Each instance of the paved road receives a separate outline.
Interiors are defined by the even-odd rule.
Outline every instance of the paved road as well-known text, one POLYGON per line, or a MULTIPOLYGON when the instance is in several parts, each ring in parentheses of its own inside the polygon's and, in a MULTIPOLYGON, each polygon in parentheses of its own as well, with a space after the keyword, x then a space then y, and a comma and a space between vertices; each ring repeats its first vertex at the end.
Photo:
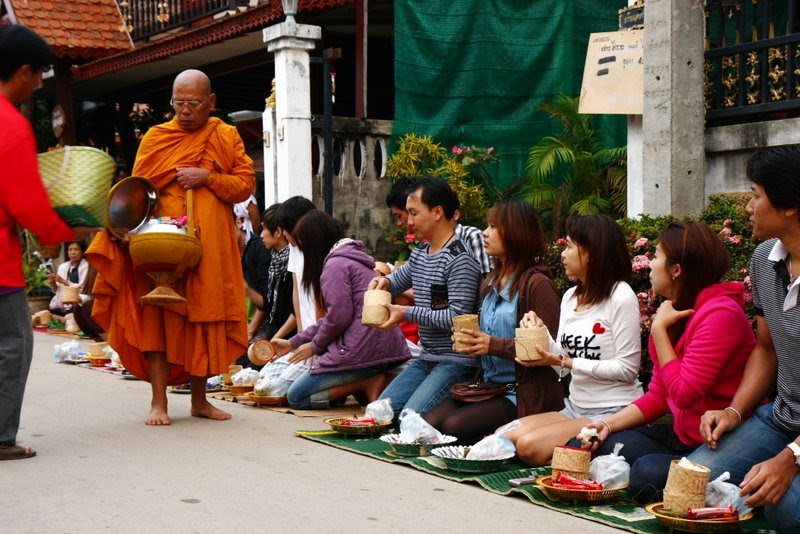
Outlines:
POLYGON ((0 532, 16 533, 255 532, 509 532, 557 533, 587 529, 595 534, 618 531, 539 507, 520 497, 500 497, 471 484, 458 484, 403 466, 381 462, 295 437, 294 430, 324 428, 321 418, 304 418, 218 401, 211 401, 234 414, 232 421, 216 422, 189 417, 189 396, 169 395, 173 426, 156 428, 143 425, 149 401, 149 384, 52 362, 52 347, 64 339, 35 332, 35 354, 23 410, 19 441, 38 450, 37 458, 0 463, 0 532))

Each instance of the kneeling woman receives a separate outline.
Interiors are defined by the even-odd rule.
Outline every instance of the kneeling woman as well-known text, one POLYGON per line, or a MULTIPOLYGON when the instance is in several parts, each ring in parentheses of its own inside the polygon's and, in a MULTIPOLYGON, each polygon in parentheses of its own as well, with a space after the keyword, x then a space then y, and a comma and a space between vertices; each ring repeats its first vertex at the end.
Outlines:
POLYGON ((516 325, 526 311, 533 310, 544 321, 552 335, 556 332, 559 315, 559 301, 557 291, 550 277, 550 270, 541 264, 545 255, 546 245, 536 212, 529 203, 519 200, 498 202, 487 214, 487 227, 483 234, 486 253, 494 258, 494 265, 482 287, 483 298, 480 316, 480 331, 462 329, 459 344, 467 347, 462 353, 481 358, 483 381, 498 384, 517 384, 516 390, 481 402, 466 403, 450 398, 425 415, 425 419, 443 433, 458 437, 459 443, 474 443, 500 426, 517 418, 536 413, 563 409, 563 391, 555 371, 550 367, 523 367, 515 364, 516 353, 514 339, 516 325))
POLYGON ((362 394, 368 402, 375 400, 386 385, 386 372, 411 357, 400 329, 395 329, 386 333, 361 325, 361 318, 364 294, 374 275, 375 260, 365 253, 363 243, 344 237, 343 229, 337 221, 320 210, 312 210, 302 217, 295 228, 293 235, 304 255, 303 284, 313 289, 316 300, 324 305, 325 315, 315 324, 288 340, 274 339, 277 355, 283 355, 294 349, 292 364, 315 356, 310 372, 303 375, 292 384, 287 394, 288 403, 296 409, 321 409, 329 407, 330 401, 343 398, 350 394, 362 394))

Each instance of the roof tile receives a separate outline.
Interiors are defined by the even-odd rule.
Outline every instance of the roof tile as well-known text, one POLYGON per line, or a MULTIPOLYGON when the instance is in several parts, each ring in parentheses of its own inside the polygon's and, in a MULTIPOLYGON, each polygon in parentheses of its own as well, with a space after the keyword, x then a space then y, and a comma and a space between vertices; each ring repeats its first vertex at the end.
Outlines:
POLYGON ((71 0, 67 2, 55 2, 51 0, 10 0, 11 6, 18 23, 33 29, 50 43, 56 56, 76 58, 99 58, 134 49, 128 34, 120 31, 121 19, 115 0, 71 0))

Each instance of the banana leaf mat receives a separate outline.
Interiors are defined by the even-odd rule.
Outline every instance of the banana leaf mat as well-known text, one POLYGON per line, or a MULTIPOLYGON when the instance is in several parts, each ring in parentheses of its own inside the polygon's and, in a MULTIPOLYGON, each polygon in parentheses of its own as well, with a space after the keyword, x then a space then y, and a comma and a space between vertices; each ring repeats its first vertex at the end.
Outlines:
MULTIPOLYGON (((550 467, 530 468, 519 462, 510 462, 497 472, 478 475, 453 472, 437 465, 437 458, 432 456, 424 457, 401 457, 393 454, 389 445, 378 439, 359 439, 349 438, 330 430, 319 430, 315 431, 297 431, 296 434, 302 438, 387 462, 406 465, 452 481, 476 483, 490 492, 501 495, 523 495, 535 504, 550 509, 631 532, 649 534, 660 534, 670 532, 667 528, 658 523, 656 519, 635 503, 623 492, 621 498, 607 503, 582 505, 550 500, 539 486, 531 485, 513 487, 508 483, 510 479, 550 474, 550 467)), ((766 534, 771 532, 764 517, 756 517, 741 525, 741 533, 766 534)))

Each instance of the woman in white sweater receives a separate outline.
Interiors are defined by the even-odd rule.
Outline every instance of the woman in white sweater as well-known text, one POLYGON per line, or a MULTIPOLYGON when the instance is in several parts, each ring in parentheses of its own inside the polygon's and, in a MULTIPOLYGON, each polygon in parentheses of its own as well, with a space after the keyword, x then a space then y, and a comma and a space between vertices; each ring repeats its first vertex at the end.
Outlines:
MULTIPOLYGON (((518 456, 528 464, 537 466, 550 464, 554 447, 564 444, 590 422, 599 420, 618 411, 639 397, 643 392, 638 377, 641 359, 640 311, 637 297, 626 281, 631 273, 631 259, 621 230, 612 218, 597 215, 572 218, 569 222, 565 248, 561 255, 566 275, 578 283, 563 296, 557 340, 549 339, 549 347, 540 347, 541 360, 517 361, 522 365, 550 365, 555 367, 560 376, 572 375, 564 410, 533 415, 520 419, 521 425, 509 436, 516 445, 518 456)), ((520 323, 520 327, 541 326, 543 322, 532 312, 528 312, 520 323)))

